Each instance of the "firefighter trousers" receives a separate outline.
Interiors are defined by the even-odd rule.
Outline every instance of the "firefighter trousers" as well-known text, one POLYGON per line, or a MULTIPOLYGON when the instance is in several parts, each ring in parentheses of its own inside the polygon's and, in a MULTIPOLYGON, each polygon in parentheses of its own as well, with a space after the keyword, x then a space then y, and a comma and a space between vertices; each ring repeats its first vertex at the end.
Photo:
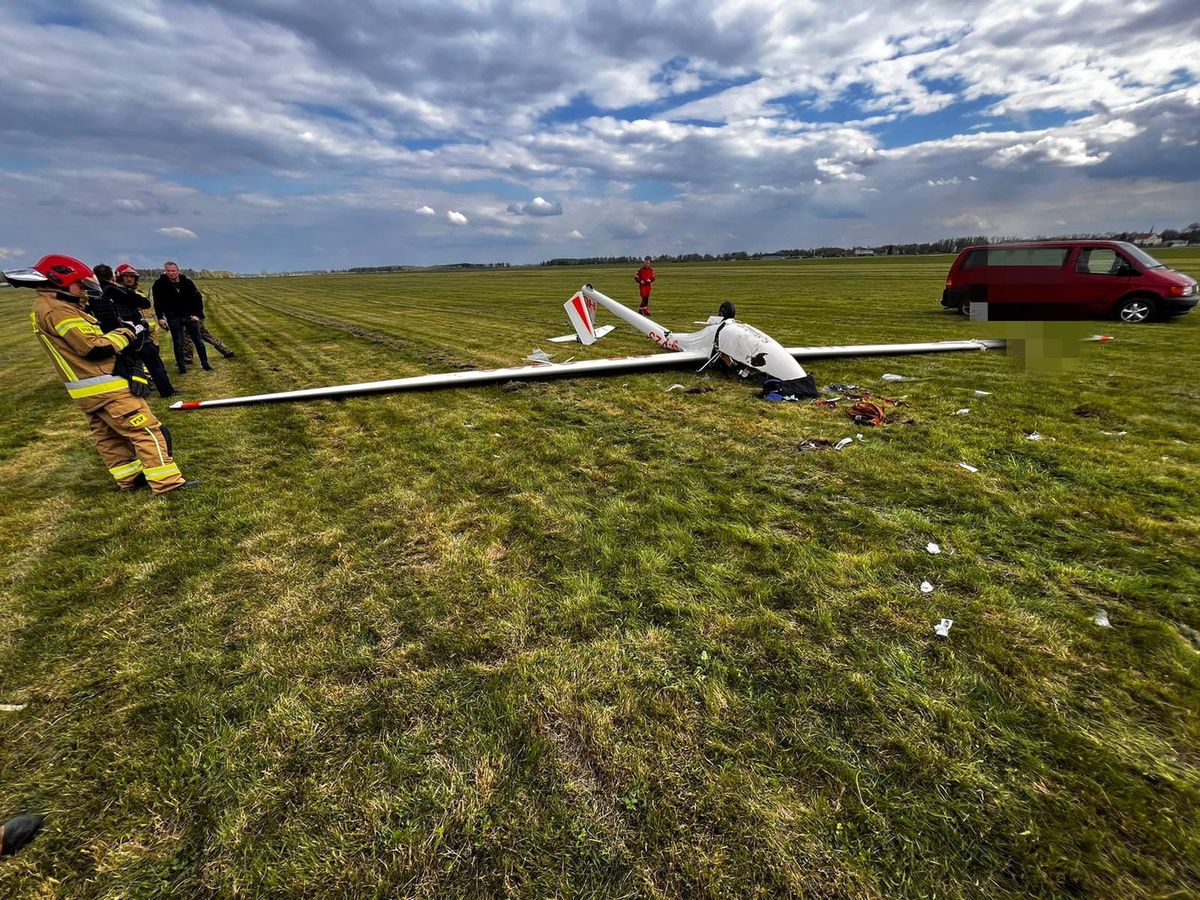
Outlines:
POLYGON ((162 494, 180 487, 186 482, 171 456, 160 423, 145 401, 132 395, 127 389, 80 402, 99 454, 121 490, 135 489, 138 475, 144 475, 153 493, 162 494))

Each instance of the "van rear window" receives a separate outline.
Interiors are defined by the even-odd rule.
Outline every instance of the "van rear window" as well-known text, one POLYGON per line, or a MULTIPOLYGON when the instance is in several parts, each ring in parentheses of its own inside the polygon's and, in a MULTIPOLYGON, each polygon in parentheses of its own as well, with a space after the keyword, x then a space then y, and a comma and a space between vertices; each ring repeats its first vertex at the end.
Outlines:
POLYGON ((986 265, 993 267, 1049 267, 1058 268, 1063 265, 1069 252, 1067 248, 1008 248, 1006 249, 990 249, 986 251, 987 257, 986 265))

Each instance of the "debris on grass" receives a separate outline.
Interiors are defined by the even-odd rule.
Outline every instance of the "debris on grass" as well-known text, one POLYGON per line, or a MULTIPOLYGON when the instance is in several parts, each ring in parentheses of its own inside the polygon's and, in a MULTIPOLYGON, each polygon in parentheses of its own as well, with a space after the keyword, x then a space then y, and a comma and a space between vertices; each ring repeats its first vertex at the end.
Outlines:
POLYGON ((934 592, 934 585, 926 580, 921 583, 920 588, 921 592, 926 594, 934 592))
POLYGON ((898 382, 913 381, 920 380, 909 376, 905 376, 893 373, 885 373, 881 376, 880 380, 888 382, 898 382))
POLYGON ((1026 436, 1026 440, 1033 441, 1040 441, 1044 439, 1039 432, 1035 431, 1027 434, 1026 436))
POLYGON ((856 433, 856 439, 860 442, 865 442, 864 434, 860 433, 856 433))
POLYGON ((549 354, 539 348, 535 348, 531 353, 524 358, 527 361, 540 365, 548 365, 552 364, 552 354, 549 354))
POLYGON ((886 423, 886 410, 881 404, 869 401, 858 401, 851 409, 847 411, 847 415, 857 424, 865 426, 878 426, 886 423))
POLYGON ((936 634, 940 637, 948 637, 949 631, 953 624, 953 620, 948 618, 942 618, 938 624, 934 628, 936 634))
POLYGON ((854 438, 850 437, 846 437, 838 442, 834 447, 834 450, 839 452, 854 442, 854 438))
POLYGON ((1111 432, 1105 431, 1101 431, 1100 434, 1107 436, 1112 436, 1123 437, 1128 433, 1125 431, 1111 432))
POLYGON ((0 712, 18 712, 26 708, 27 704, 6 704, 0 704, 0 712))
POLYGON ((800 442, 797 448, 802 452, 812 452, 830 450, 833 446, 832 442, 822 439, 807 439, 800 442))
POLYGON ((964 416, 970 414, 970 408, 961 408, 951 415, 958 416, 964 416))
POLYGON ((965 470, 971 473, 978 473, 979 469, 969 464, 964 461, 960 461, 958 465, 965 470))
POLYGON ((1111 624, 1105 609, 1101 608, 1096 611, 1092 621, 1098 626, 1104 628, 1112 628, 1111 624))
POLYGON ((860 386, 856 384, 834 383, 821 388, 823 393, 834 394, 844 394, 857 392, 861 390, 860 386))
POLYGON ((676 390, 684 390, 685 386, 680 383, 674 383, 667 388, 664 392, 670 392, 676 390))
POLYGON ((927 552, 932 555, 939 555, 941 551, 940 545, 934 542, 929 542, 926 546, 927 552))
POLYGON ((993 392, 983 391, 977 389, 973 391, 975 397, 980 397, 991 396, 993 392))

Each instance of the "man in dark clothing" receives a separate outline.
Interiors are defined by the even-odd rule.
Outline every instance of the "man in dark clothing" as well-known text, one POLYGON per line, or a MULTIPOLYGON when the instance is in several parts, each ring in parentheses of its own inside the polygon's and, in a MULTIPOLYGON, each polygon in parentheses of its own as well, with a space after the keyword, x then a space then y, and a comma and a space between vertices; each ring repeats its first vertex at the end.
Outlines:
POLYGON ((89 301, 89 310, 106 332, 111 331, 123 324, 142 324, 146 329, 147 339, 143 341, 136 355, 144 363, 161 397, 169 397, 176 393, 161 358, 157 342, 157 323, 153 319, 146 321, 145 311, 150 309, 150 300, 136 291, 139 274, 137 270, 127 264, 118 266, 117 275, 121 283, 114 282, 113 270, 107 265, 101 264, 94 267, 94 272, 102 287, 102 297, 89 301))
POLYGON ((177 368, 180 373, 186 372, 184 333, 190 335, 200 359, 202 370, 211 371, 204 345, 200 324, 203 318, 203 296, 194 283, 180 272, 178 264, 172 261, 164 263, 164 273, 155 282, 151 290, 155 312, 160 322, 170 329, 177 368))

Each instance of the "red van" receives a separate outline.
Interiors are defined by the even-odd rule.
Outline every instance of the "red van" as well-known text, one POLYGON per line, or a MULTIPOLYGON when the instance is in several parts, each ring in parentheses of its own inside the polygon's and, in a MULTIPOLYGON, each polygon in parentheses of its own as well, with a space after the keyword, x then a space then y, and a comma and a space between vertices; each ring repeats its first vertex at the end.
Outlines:
POLYGON ((1184 315, 1197 304, 1197 280, 1167 267, 1138 247, 1126 242, 1089 240, 1028 242, 969 247, 961 251, 948 272, 941 306, 969 314, 972 304, 987 303, 988 319, 1050 319, 1087 318, 1115 315, 1125 323, 1143 323, 1159 317, 1184 315))

